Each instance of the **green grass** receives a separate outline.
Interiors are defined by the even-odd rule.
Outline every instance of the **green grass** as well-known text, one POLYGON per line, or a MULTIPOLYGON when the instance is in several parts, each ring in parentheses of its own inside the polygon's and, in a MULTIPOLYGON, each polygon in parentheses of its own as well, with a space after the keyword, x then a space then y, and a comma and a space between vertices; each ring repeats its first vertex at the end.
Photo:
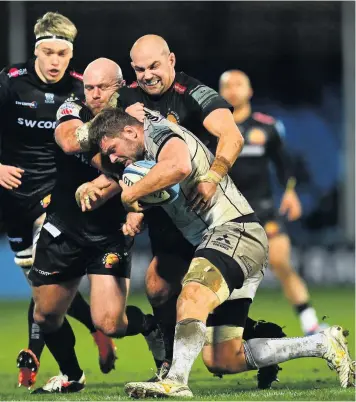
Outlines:
MULTIPOLYGON (((87 377, 87 388, 82 392, 77 394, 48 396, 31 396, 26 389, 19 389, 16 384, 17 374, 15 359, 20 349, 26 346, 27 338, 27 302, 23 301, 0 301, 1 321, 0 340, 1 344, 0 363, 0 400, 128 400, 122 389, 126 382, 146 379, 152 375, 154 364, 142 336, 130 337, 117 341, 119 359, 116 365, 116 370, 106 375, 101 374, 97 361, 97 351, 91 337, 85 327, 71 319, 75 331, 77 342, 76 349, 80 363, 87 377)), ((256 391, 256 372, 227 376, 222 379, 217 378, 208 373, 200 359, 195 363, 190 379, 190 385, 197 400, 355 400, 355 394, 353 389, 344 390, 339 388, 336 373, 330 371, 323 360, 314 358, 296 360, 282 364, 283 370, 279 375, 280 383, 276 383, 272 391, 256 391)), ((352 357, 355 352, 355 294, 352 288, 312 290, 313 302, 320 316, 328 316, 327 323, 338 324, 350 329, 349 345, 352 357)), ((289 336, 301 336, 298 320, 292 310, 278 290, 260 290, 251 310, 251 318, 271 320, 285 326, 285 330, 289 336)), ((41 360, 41 365, 37 385, 41 385, 58 372, 58 368, 46 349, 41 360)), ((136 304, 148 312, 149 308, 144 297, 135 295, 130 298, 131 303, 136 304)))

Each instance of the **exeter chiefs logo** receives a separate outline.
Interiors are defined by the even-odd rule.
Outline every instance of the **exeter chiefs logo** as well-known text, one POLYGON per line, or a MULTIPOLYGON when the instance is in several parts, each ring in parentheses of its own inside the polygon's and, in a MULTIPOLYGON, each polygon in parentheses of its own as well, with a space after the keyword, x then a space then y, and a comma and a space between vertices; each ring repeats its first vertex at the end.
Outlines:
POLYGON ((40 202, 43 208, 47 208, 51 201, 51 194, 48 195, 41 200, 41 202, 40 202))
POLYGON ((106 268, 110 269, 111 267, 112 269, 115 264, 118 264, 120 259, 118 254, 116 253, 106 253, 104 256, 102 261, 105 267, 106 268))

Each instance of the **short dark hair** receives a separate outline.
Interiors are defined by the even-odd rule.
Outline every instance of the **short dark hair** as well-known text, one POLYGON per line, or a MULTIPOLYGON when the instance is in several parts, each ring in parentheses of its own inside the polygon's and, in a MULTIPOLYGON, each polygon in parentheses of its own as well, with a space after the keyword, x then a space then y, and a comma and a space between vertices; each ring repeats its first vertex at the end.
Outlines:
POLYGON ((91 143, 100 146, 101 141, 104 136, 113 138, 114 137, 118 137, 123 131, 125 126, 142 126, 143 124, 120 108, 111 108, 111 107, 102 110, 93 120, 90 126, 89 131, 89 138, 91 143))

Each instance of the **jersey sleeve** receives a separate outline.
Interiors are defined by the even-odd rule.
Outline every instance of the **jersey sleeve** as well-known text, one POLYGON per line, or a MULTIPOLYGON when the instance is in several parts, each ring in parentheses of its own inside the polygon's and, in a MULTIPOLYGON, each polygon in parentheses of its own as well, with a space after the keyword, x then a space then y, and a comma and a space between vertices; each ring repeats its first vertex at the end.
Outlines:
POLYGON ((284 188, 287 184, 288 179, 294 175, 291 161, 287 150, 284 143, 285 133, 285 129, 284 125, 281 121, 277 120, 273 126, 271 126, 271 134, 268 145, 268 152, 271 159, 276 169, 276 173, 280 183, 284 188))
POLYGON ((0 73, 0 110, 4 109, 4 108, 11 98, 11 94, 9 82, 9 79, 4 69, 0 73))
POLYGON ((63 122, 75 119, 83 120, 82 116, 82 110, 83 108, 78 103, 72 102, 64 102, 59 108, 56 115, 56 127, 63 122))
POLYGON ((197 80, 191 78, 190 84, 186 93, 186 98, 189 105, 196 113, 200 116, 201 122, 212 112, 217 109, 228 109, 232 111, 232 106, 213 89, 203 84, 197 80))

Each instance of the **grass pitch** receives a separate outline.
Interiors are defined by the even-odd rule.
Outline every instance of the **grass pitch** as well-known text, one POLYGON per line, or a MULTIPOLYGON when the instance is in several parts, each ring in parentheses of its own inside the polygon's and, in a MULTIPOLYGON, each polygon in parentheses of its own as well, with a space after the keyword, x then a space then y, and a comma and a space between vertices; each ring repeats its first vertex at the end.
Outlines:
MULTIPOLYGON (((119 359, 116 364, 116 370, 106 375, 102 374, 99 369, 97 351, 92 338, 84 326, 71 319, 77 340, 76 349, 81 366, 85 372, 88 386, 80 393, 75 394, 43 396, 30 395, 28 390, 17 387, 17 371, 15 362, 18 351, 27 346, 27 301, 0 301, 1 321, 0 342, 1 346, 0 359, 0 401, 17 400, 128 400, 122 389, 126 382, 144 380, 152 376, 154 363, 142 336, 130 337, 116 341, 119 359)), ((271 391, 256 391, 256 371, 244 374, 225 376, 221 379, 212 376, 205 368, 200 358, 195 364, 190 379, 190 385, 195 396, 194 400, 242 400, 246 401, 263 400, 355 400, 355 389, 342 390, 339 386, 336 373, 329 370, 324 360, 313 358, 307 358, 284 363, 279 376, 280 382, 275 384, 271 391)), ((353 288, 311 289, 313 303, 321 318, 324 314, 329 325, 338 324, 350 330, 349 343, 351 355, 355 355, 355 293, 353 288)), ((259 290, 250 313, 252 318, 274 321, 285 327, 285 331, 288 336, 301 336, 298 319, 283 297, 279 290, 259 290)), ((58 373, 58 368, 46 349, 42 357, 37 386, 43 385, 50 377, 58 373)), ((143 295, 133 295, 129 302, 137 305, 147 312, 151 311, 143 295)))

